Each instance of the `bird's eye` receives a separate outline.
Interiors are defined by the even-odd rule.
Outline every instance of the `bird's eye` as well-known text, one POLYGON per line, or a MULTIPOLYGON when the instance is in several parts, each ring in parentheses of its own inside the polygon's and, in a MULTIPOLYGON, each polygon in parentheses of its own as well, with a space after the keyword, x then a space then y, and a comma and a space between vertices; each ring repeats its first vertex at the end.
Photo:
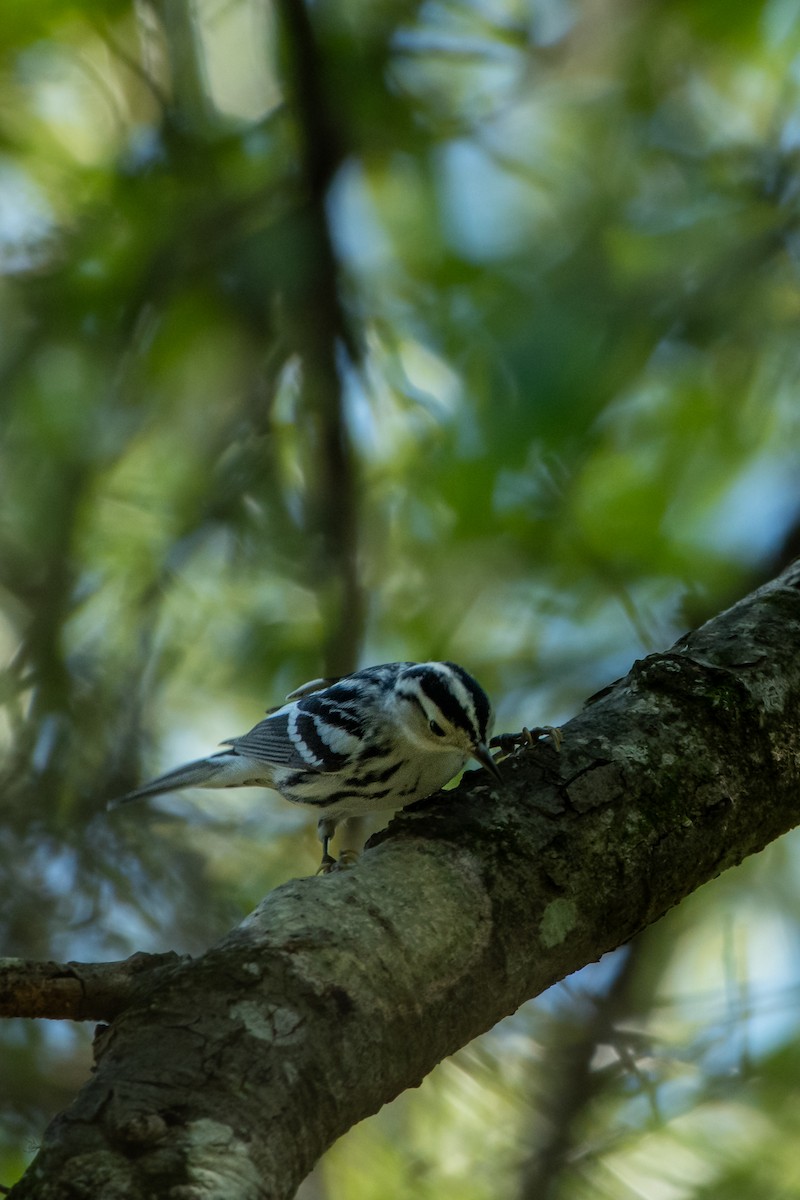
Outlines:
POLYGON ((432 720, 429 723, 429 729, 435 736, 440 737, 445 737, 445 732, 439 724, 436 721, 432 720))

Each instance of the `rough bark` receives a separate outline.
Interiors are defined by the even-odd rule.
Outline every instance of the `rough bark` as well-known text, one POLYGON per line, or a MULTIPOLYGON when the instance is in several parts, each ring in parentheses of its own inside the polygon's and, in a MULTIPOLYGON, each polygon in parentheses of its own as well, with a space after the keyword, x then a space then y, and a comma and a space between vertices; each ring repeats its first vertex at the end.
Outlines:
POLYGON ((28 961, 16 958, 0 958, 0 1017, 67 1019, 75 1021, 110 1020, 129 1005, 140 987, 143 973, 151 975, 155 970, 182 961, 174 951, 163 954, 136 953, 126 960, 100 963, 69 962, 65 963, 28 961))
POLYGON ((485 773, 474 773, 458 791, 408 809, 349 872, 293 881, 271 893, 251 916, 201 958, 142 975, 139 994, 96 1038, 96 1072, 71 1106, 50 1125, 37 1160, 11 1194, 17 1200, 167 1197, 171 1200, 255 1200, 288 1198, 325 1148, 343 1131, 422 1078, 438 1061, 554 982, 633 936, 700 885, 797 823, 800 726, 800 568, 796 563, 784 575, 679 642, 670 652, 648 656, 565 726, 561 751, 543 744, 516 753, 504 767, 509 789, 501 794, 485 773))

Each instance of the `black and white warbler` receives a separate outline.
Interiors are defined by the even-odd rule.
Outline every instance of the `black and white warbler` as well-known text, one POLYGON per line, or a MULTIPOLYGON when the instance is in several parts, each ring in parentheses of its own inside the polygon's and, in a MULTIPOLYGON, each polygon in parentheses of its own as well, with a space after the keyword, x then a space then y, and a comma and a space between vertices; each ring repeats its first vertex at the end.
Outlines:
POLYGON ((401 662, 372 666, 336 680, 317 679, 290 693, 285 704, 273 710, 247 734, 224 741, 228 749, 177 768, 111 802, 108 807, 186 787, 265 786, 276 790, 288 801, 313 807, 319 813, 318 830, 323 849, 322 870, 334 864, 327 847, 340 820, 377 810, 398 808, 433 794, 458 773, 472 756, 499 779, 500 775, 488 747, 493 721, 492 707, 481 686, 461 667, 451 662, 401 662))

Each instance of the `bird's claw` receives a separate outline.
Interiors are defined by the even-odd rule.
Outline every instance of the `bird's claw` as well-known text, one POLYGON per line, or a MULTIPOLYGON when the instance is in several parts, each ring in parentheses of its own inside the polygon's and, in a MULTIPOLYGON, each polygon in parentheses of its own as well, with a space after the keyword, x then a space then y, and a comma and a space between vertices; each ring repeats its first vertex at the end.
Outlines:
POLYGON ((317 872, 318 875, 326 875, 341 870, 346 870, 351 868, 355 864, 359 857, 359 852, 352 849, 345 849, 340 854, 338 859, 327 853, 323 857, 317 872))
POLYGON ((493 736, 490 742, 490 747, 499 749, 501 758, 511 754, 515 750, 521 747, 528 747, 539 744, 544 738, 549 737, 556 751, 559 752, 563 741, 563 734, 561 729, 549 725, 530 728, 524 727, 517 733, 501 734, 493 736))

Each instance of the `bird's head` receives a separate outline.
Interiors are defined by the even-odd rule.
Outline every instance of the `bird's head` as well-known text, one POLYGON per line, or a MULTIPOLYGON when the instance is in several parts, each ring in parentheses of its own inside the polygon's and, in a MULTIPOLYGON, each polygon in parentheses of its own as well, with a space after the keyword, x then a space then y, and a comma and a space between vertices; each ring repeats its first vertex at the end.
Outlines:
POLYGON ((408 737, 427 752, 461 753, 464 762, 472 756, 499 780, 501 776, 488 748, 494 718, 490 701, 476 680, 459 665, 448 662, 428 662, 408 665, 398 676, 394 689, 399 718, 408 737))

